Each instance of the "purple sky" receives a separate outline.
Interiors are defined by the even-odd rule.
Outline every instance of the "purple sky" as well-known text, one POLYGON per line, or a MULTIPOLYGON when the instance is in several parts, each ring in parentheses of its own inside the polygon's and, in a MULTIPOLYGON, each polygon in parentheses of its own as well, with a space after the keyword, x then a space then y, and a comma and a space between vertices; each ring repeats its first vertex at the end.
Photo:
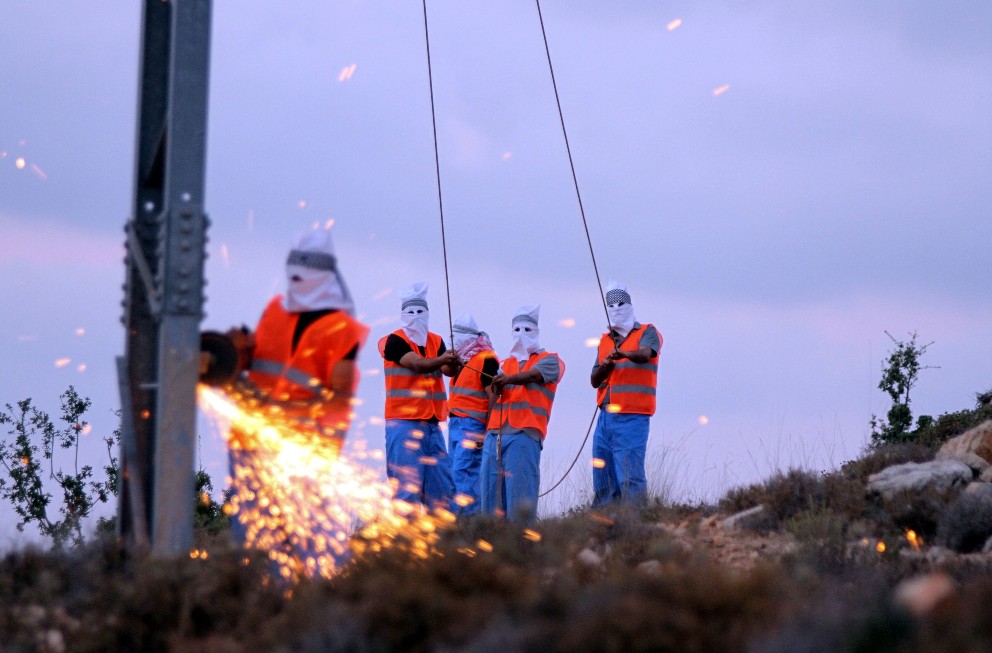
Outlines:
MULTIPOLYGON (((546 0, 542 7, 575 164, 603 282, 615 278, 628 283, 639 319, 655 323, 663 335, 658 412, 652 423, 651 475, 681 497, 705 497, 787 466, 831 467, 857 455, 868 436, 868 419, 889 407, 877 384, 890 333, 934 342, 912 402, 915 414, 959 411, 992 385, 992 304, 988 300, 992 146, 992 5, 973 2, 605 2, 546 0)), ((215 4, 209 116, 206 204, 210 218, 206 329, 255 322, 270 294, 281 290, 285 252, 298 230, 332 217, 341 266, 373 335, 360 360, 362 370, 381 369, 373 341, 397 327, 397 289, 419 279, 431 282, 432 328, 448 337, 421 3, 340 2, 295 4, 227 1, 215 4)), ((118 401, 113 358, 122 353, 123 224, 130 211, 140 13, 131 3, 107 11, 86 3, 44 4, 15 0, 0 5, 0 274, 1 403, 31 397, 52 411, 69 383, 94 400, 95 435, 111 430, 118 401)), ((594 353, 585 344, 605 323, 574 194, 534 3, 520 0, 478 4, 447 0, 428 3, 453 313, 471 311, 505 354, 512 311, 522 303, 542 303, 542 342, 567 362, 544 454, 544 485, 554 481, 576 451, 594 407, 588 375, 594 353)), ((584 500, 589 476, 588 453, 563 490, 549 497, 548 509, 584 500)), ((365 374, 360 391, 363 420, 381 415, 383 377, 365 374)), ((217 478, 224 475, 222 445, 204 429, 203 463, 217 478)), ((368 423, 356 433, 381 447, 381 427, 368 423)))

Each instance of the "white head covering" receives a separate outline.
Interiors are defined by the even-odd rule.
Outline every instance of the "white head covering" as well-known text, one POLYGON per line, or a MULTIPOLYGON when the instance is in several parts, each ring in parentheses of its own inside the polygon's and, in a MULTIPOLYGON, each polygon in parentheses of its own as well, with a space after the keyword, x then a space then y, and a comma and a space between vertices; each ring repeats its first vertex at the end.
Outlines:
POLYGON ((428 331, 429 315, 428 305, 426 299, 428 287, 427 282, 418 282, 400 291, 399 295, 401 302, 401 326, 408 337, 417 345, 422 347, 426 345, 428 331))
POLYGON ((527 360, 531 354, 540 349, 539 338, 539 329, 538 325, 540 309, 540 305, 526 305, 518 308, 511 322, 513 344, 511 348, 510 355, 522 362, 527 360))
POLYGON ((611 280, 608 285, 605 299, 611 328, 622 338, 626 337, 632 329, 636 320, 630 296, 626 285, 611 280))
POLYGON ((452 347, 458 354, 462 362, 467 362, 473 356, 479 352, 493 349, 490 339, 488 334, 480 330, 472 314, 466 313, 454 318, 452 326, 452 347))
POLYGON ((326 229, 311 229, 300 234, 297 239, 287 258, 286 269, 288 283, 283 305, 286 310, 294 313, 317 310, 340 309, 352 315, 354 308, 354 303, 342 276, 338 270, 334 247, 330 231, 326 229))

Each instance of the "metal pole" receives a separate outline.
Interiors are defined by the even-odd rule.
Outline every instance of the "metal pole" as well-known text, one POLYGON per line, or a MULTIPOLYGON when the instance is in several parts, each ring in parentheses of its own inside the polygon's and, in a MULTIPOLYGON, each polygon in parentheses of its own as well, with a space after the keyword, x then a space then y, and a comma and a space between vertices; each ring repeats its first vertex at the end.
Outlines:
POLYGON ((128 270, 124 321, 127 328, 126 383, 122 381, 123 392, 130 396, 130 410, 125 410, 124 437, 131 438, 121 450, 124 466, 121 523, 122 534, 134 544, 146 539, 134 533, 143 520, 150 532, 145 534, 154 553, 169 554, 186 551, 192 544, 193 471, 196 436, 195 390, 198 376, 199 326, 202 316, 207 218, 203 209, 211 0, 144 0, 142 64, 136 161, 134 215, 127 227, 128 270), (134 519, 139 496, 145 519, 134 519))

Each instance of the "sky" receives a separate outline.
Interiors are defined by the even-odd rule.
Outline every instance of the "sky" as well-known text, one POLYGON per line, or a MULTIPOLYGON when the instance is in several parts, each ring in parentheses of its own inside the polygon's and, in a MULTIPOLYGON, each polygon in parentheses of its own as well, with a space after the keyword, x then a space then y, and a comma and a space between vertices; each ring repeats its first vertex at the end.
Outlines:
MULTIPOLYGON (((930 343, 912 400, 913 413, 937 415, 973 406, 975 393, 992 387, 992 302, 988 300, 992 146, 992 4, 977 2, 706 2, 546 0, 541 6, 576 174, 601 279, 627 283, 639 321, 654 323, 663 336, 657 412, 652 421, 648 468, 653 489, 680 500, 712 500, 725 490, 792 466, 826 470, 857 456, 869 439, 871 414, 885 415, 889 399, 876 388, 892 336, 930 343)), ((399 326, 397 290, 416 281, 430 282, 431 327, 449 337, 422 3, 413 2, 286 3, 216 0, 213 10, 205 200, 209 217, 205 330, 255 323, 269 297, 283 290, 285 254, 299 231, 332 220, 340 266, 372 335, 359 360, 363 375, 354 437, 382 447, 382 376, 375 341, 399 326)), ((123 227, 131 211, 141 17, 139 3, 50 3, 9 0, 0 5, 0 280, 0 405, 29 397, 52 413, 69 384, 94 401, 82 458, 100 462, 99 438, 113 430, 119 400, 114 358, 123 354, 123 227)), ((428 7, 451 313, 472 312, 503 354, 509 351, 510 318, 519 304, 541 303, 541 343, 566 362, 542 459, 542 487, 556 482, 577 452, 595 408, 588 377, 595 353, 585 342, 604 331, 605 318, 567 157, 535 4, 528 1, 474 2, 431 0, 428 7)), ((542 501, 545 515, 580 503, 589 496, 589 445, 561 488, 542 501)), ((219 480, 225 473, 223 440, 201 419, 200 464, 219 480)), ((0 528, 15 522, 0 505, 0 528)))

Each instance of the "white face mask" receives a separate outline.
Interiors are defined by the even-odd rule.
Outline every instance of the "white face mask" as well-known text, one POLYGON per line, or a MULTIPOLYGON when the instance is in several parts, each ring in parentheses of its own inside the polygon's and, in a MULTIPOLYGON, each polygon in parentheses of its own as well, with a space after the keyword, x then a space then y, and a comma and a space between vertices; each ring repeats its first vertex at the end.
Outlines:
POLYGON ((286 310, 293 313, 318 310, 339 309, 351 314, 353 310, 353 302, 349 292, 341 277, 336 272, 309 268, 297 265, 286 265, 288 283, 286 296, 283 303, 286 310))
POLYGON ((512 326, 512 335, 513 343, 511 348, 510 355, 522 362, 527 360, 531 354, 540 349, 539 340, 539 329, 531 324, 527 323, 517 323, 512 326))
POLYGON ((607 305, 607 310, 612 329, 616 331, 621 338, 625 338, 633 328, 635 320, 632 304, 628 302, 623 301, 607 305))
POLYGON ((428 331, 429 311, 421 306, 417 305, 413 305, 403 310, 402 309, 400 319, 402 328, 408 337, 417 345, 422 347, 426 345, 428 331))

